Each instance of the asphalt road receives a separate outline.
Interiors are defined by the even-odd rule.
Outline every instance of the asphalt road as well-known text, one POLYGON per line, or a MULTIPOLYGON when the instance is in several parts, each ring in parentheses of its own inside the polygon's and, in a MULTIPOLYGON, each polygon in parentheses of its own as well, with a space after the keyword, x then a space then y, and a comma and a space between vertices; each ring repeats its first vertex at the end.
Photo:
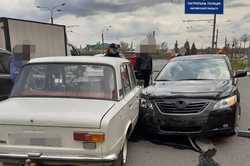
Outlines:
MULTIPOLYGON (((137 142, 130 142, 129 145, 128 166, 197 166, 199 162, 199 156, 200 154, 191 150, 183 150, 177 149, 173 147, 164 145, 157 145, 148 141, 142 139, 137 142)), ((243 138, 235 136, 231 136, 233 137, 219 138, 212 140, 217 150, 214 160, 220 164, 220 166, 250 166, 250 138, 243 138)), ((246 129, 250 128, 250 77, 239 80, 239 86, 241 94, 242 116, 240 124, 240 129, 246 129)))

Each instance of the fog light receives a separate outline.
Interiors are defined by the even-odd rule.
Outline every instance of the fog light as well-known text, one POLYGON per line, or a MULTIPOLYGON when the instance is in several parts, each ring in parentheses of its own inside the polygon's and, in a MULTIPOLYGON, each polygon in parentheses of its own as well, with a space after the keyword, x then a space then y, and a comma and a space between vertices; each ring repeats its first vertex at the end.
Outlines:
POLYGON ((92 149, 90 150, 95 149, 96 149, 96 143, 90 142, 84 142, 83 144, 83 148, 86 149, 92 149))

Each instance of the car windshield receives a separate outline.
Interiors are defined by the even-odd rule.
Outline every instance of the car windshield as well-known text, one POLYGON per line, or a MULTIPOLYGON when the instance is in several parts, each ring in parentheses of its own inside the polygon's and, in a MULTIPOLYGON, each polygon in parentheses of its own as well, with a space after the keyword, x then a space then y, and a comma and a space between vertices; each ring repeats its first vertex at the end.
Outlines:
POLYGON ((174 81, 193 80, 226 80, 230 79, 230 74, 227 63, 226 63, 224 59, 199 59, 195 60, 189 59, 191 60, 178 60, 168 63, 158 76, 155 81, 174 81))
POLYGON ((109 66, 97 64, 34 64, 25 66, 13 89, 11 97, 59 97, 80 98, 101 99, 110 100, 116 100, 117 98, 115 78, 115 74, 113 68, 109 66))

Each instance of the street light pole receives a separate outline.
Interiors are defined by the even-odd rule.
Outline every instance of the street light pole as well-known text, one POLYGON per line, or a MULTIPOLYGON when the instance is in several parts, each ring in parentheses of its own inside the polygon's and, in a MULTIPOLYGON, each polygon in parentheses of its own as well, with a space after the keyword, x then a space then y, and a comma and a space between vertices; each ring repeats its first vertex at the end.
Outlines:
POLYGON ((37 8, 41 9, 45 9, 49 11, 50 12, 50 16, 51 24, 54 24, 54 10, 58 11, 59 12, 63 10, 59 9, 56 8, 58 8, 66 5, 66 3, 62 3, 62 4, 51 7, 49 7, 37 6, 37 8))
POLYGON ((101 34, 102 40, 102 45, 103 55, 105 53, 105 49, 104 46, 105 48, 104 43, 104 31, 102 31, 102 36, 101 34))
POLYGON ((109 29, 113 26, 110 25, 106 27, 103 28, 105 29, 103 29, 101 34, 102 42, 102 49, 104 55, 105 52, 105 46, 104 35, 104 31, 109 31, 109 29))

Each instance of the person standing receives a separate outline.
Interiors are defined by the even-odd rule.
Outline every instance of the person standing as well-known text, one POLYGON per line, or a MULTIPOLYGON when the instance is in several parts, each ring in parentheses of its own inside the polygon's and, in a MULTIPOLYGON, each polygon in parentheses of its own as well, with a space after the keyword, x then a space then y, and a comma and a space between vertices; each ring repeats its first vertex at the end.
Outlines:
POLYGON ((119 57, 117 58, 121 57, 119 53, 118 48, 116 45, 117 44, 112 43, 112 45, 111 43, 108 49, 106 54, 104 55, 107 57, 119 57))
POLYGON ((144 80, 144 88, 148 87, 150 82, 150 80, 152 73, 152 57, 146 53, 141 53, 140 56, 137 57, 136 64, 136 69, 139 73, 140 77, 140 79, 144 80))

